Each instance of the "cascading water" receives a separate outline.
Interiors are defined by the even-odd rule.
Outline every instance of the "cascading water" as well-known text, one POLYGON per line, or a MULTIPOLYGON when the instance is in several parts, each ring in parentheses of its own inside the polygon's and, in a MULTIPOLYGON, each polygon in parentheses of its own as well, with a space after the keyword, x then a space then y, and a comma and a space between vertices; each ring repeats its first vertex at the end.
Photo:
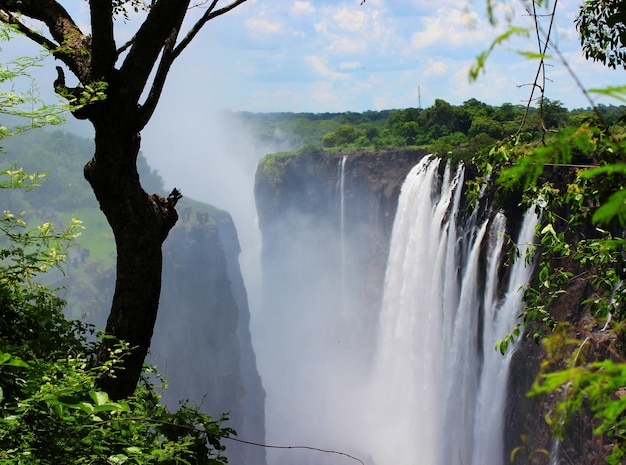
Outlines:
POLYGON ((339 233, 341 260, 340 266, 341 268, 341 298, 342 314, 345 314, 346 310, 346 259, 345 226, 345 171, 347 156, 342 156, 339 162, 338 171, 339 169, 338 178, 339 204, 339 233))
MULTIPOLYGON (((516 261, 510 269, 507 294, 498 300, 500 268, 506 222, 502 213, 479 223, 475 214, 464 220, 460 210, 463 170, 461 165, 454 172, 448 165, 440 178, 440 160, 425 157, 409 174, 402 188, 392 234, 375 364, 373 368, 368 402, 370 447, 374 464, 415 465, 501 465, 504 459, 502 443, 504 407, 509 356, 503 357, 494 350, 496 342, 510 330, 520 312, 522 293, 518 290, 528 282, 531 271, 523 259, 516 261)), ((524 219, 518 242, 523 244, 532 242, 537 217, 529 212, 524 219)))

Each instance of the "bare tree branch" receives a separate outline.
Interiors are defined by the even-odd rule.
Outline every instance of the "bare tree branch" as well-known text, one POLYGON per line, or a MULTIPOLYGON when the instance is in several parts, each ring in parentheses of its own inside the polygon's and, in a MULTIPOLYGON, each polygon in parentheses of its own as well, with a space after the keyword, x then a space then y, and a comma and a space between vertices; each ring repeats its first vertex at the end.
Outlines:
POLYGON ((90 60, 91 38, 83 34, 70 15, 60 3, 54 0, 22 0, 18 2, 11 0, 0 0, 0 10, 4 13, 5 19, 12 18, 10 24, 15 24, 20 32, 24 33, 28 38, 41 45, 52 52, 56 58, 66 64, 79 80, 85 82, 90 80, 91 66, 90 60), (20 14, 45 24, 49 31, 54 41, 48 39, 33 30, 17 19, 20 14))
POLYGON ((56 49, 58 45, 45 37, 34 31, 20 21, 10 12, 4 10, 0 10, 0 22, 17 27, 17 30, 36 43, 40 45, 44 48, 52 52, 56 49))
POLYGON ((237 0, 223 8, 216 10, 215 9, 220 0, 211 0, 211 3, 203 15, 193 26, 188 32, 182 41, 177 46, 170 36, 164 48, 148 97, 142 106, 140 118, 145 126, 155 110, 155 109, 163 89, 167 75, 173 63, 206 23, 212 19, 222 15, 228 12, 247 1, 248 0, 237 0))
POLYGON ((139 29, 124 61, 120 69, 120 78, 125 84, 127 96, 133 100, 138 101, 146 85, 153 68, 164 48, 166 42, 170 41, 173 34, 177 36, 188 8, 190 0, 158 0, 150 10, 147 17, 139 29))
POLYGON ((212 0, 212 3, 204 14, 193 26, 188 32, 185 37, 176 47, 174 51, 174 58, 176 58, 189 44, 207 22, 232 10, 238 6, 246 2, 248 0, 236 0, 225 7, 214 11, 215 8, 219 1, 220 0, 212 0))
POLYGON ((110 79, 109 73, 113 70, 117 56, 115 45, 113 19, 113 3, 99 0, 89 0, 90 8, 92 43, 92 72, 95 79, 99 79, 107 81, 110 79))
POLYGON ((154 77, 149 94, 144 103, 141 107, 139 119, 139 127, 143 128, 147 123, 155 110, 163 90, 167 76, 176 56, 173 52, 178 34, 183 23, 180 23, 178 28, 174 29, 171 34, 165 42, 160 62, 154 77))
POLYGON ((551 14, 549 14, 550 20, 548 31, 544 32, 539 21, 539 14, 537 13, 535 0, 532 0, 530 7, 525 0, 520 0, 527 12, 532 18, 534 22, 535 33, 537 40, 538 53, 540 57, 535 77, 532 83, 529 98, 526 105, 526 110, 519 128, 516 135, 520 133, 528 116, 530 107, 535 99, 535 92, 538 88, 540 92, 539 101, 539 108, 544 135, 547 131, 543 116, 543 103, 545 91, 546 74, 545 71, 545 60, 546 54, 550 45, 550 37, 554 23, 555 11, 559 0, 555 0, 553 4, 551 14), (542 83, 538 84, 541 79, 542 83))

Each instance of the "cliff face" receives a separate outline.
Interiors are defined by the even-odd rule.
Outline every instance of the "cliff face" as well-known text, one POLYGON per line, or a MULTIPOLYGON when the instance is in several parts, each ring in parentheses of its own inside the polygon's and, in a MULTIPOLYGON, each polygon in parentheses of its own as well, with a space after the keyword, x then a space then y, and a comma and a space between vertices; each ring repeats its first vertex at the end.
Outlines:
MULTIPOLYGON (((252 346, 249 324, 250 316, 246 293, 238 262, 240 250, 236 230, 230 217, 226 212, 214 211, 209 214, 201 213, 192 221, 192 215, 186 215, 171 232, 164 246, 163 286, 158 317, 152 342, 151 352, 154 362, 170 383, 163 400, 174 409, 180 400, 187 399, 215 418, 226 412, 230 420, 226 425, 234 428, 242 438, 255 442, 264 442, 264 392, 256 365, 256 359, 252 346)), ((242 446, 234 442, 227 442, 227 453, 231 464, 265 465, 264 449, 242 446)))

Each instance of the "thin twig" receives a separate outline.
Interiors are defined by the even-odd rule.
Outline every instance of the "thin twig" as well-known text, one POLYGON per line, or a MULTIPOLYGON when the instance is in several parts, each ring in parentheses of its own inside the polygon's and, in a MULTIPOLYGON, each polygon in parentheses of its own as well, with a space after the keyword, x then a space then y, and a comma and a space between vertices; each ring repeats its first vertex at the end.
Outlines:
POLYGON ((358 458, 346 453, 337 451, 331 450, 322 449, 309 446, 282 446, 270 445, 248 441, 240 439, 230 436, 223 438, 228 439, 238 442, 250 445, 267 448, 276 449, 302 449, 345 456, 362 464, 365 465, 365 462, 358 458))

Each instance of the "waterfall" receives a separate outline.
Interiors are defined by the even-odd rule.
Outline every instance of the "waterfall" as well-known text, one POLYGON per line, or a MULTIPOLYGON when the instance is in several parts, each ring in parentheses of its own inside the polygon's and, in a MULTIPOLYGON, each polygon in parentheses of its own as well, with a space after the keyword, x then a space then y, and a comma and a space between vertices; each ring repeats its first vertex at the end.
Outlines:
MULTIPOLYGON (((373 462, 378 465, 500 465, 504 462, 503 441, 503 420, 509 355, 503 357, 495 349, 495 343, 510 331, 521 311, 521 287, 528 282, 531 270, 522 259, 516 261, 509 270, 507 292, 499 299, 499 292, 505 284, 500 282, 506 220, 502 213, 481 221, 475 213, 467 217, 461 209, 461 194, 464 168, 440 167, 440 159, 424 158, 409 174, 402 188, 392 233, 375 363, 373 368, 368 403, 369 441, 373 462)), ((537 217, 527 212, 517 243, 532 243, 537 217)))
POLYGON ((346 245, 345 241, 346 237, 345 232, 345 169, 347 157, 345 155, 339 160, 338 173, 339 208, 339 227, 340 255, 341 302, 342 314, 346 314, 346 245))

